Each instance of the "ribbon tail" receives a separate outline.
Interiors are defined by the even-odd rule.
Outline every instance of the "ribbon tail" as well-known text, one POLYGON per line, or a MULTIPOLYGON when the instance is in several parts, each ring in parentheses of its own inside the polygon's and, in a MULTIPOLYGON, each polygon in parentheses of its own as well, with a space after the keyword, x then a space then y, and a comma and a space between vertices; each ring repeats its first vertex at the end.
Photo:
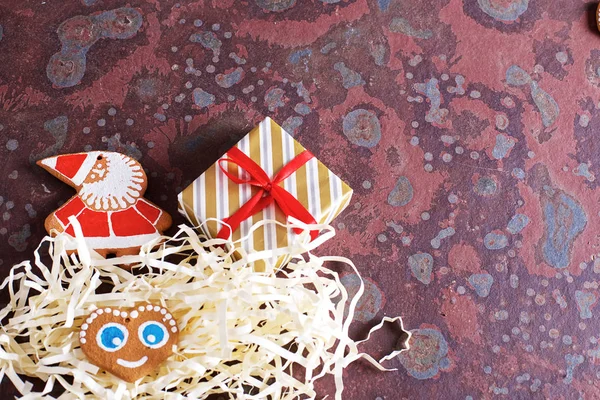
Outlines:
MULTIPOLYGON (((307 224, 317 224, 316 220, 304 206, 295 197, 280 186, 273 186, 271 194, 277 204, 286 216, 291 216, 307 224)), ((311 240, 316 239, 319 233, 318 229, 310 231, 311 240)), ((303 230, 299 228, 295 228, 293 232, 300 234, 303 230)))
POLYGON ((265 208, 270 202, 263 199, 270 200, 266 197, 263 197, 265 190, 260 190, 247 202, 229 217, 223 220, 227 225, 222 226, 217 235, 217 238, 223 239, 227 239, 230 237, 231 233, 237 230, 242 222, 265 208))

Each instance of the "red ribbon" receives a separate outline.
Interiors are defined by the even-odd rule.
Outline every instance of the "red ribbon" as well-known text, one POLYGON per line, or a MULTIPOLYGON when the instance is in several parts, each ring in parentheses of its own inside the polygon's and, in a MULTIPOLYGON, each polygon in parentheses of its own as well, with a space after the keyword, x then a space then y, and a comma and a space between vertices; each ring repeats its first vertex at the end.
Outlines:
MULTIPOLYGON (((274 201, 287 217, 293 217, 307 224, 316 224, 316 220, 310 213, 294 196, 278 184, 283 181, 314 157, 309 151, 305 150, 294 158, 286 165, 271 179, 261 167, 237 147, 233 147, 227 153, 227 157, 219 160, 219 166, 224 174, 232 181, 238 184, 249 184, 261 189, 253 197, 238 210, 229 217, 223 220, 230 226, 224 225, 217 234, 217 238, 226 239, 230 236, 230 228, 233 232, 240 226, 241 222, 251 217, 261 211, 274 201), (222 164, 227 162, 235 164, 244 170, 250 175, 250 179, 242 179, 232 174, 222 164)), ((319 230, 312 230, 310 233, 312 241, 318 236, 319 230)), ((303 229, 295 228, 293 232, 301 233, 303 229)))

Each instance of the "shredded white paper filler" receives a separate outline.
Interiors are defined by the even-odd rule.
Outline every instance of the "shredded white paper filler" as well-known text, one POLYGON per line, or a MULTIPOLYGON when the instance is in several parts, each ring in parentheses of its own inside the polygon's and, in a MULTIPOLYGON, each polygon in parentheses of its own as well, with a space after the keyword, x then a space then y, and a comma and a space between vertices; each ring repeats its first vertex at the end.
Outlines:
MULTIPOLYGON (((351 339, 348 332, 357 302, 363 291, 362 283, 356 295, 349 299, 338 273, 326 267, 328 261, 343 262, 359 273, 350 260, 340 257, 318 257, 309 253, 306 260, 300 255, 313 249, 334 235, 333 227, 318 226, 326 232, 311 244, 299 240, 284 251, 244 254, 233 260, 230 241, 208 240, 193 229, 182 225, 176 235, 143 247, 140 255, 104 260, 86 247, 76 220, 75 225, 76 239, 63 235, 45 238, 36 250, 33 266, 28 260, 14 266, 0 289, 9 291, 10 303, 0 311, 0 381, 7 377, 24 397, 51 399, 50 392, 62 386, 64 393, 58 399, 203 399, 217 392, 233 399, 291 399, 316 397, 314 382, 328 373, 334 376, 336 387, 335 399, 342 399, 343 386, 342 369, 359 358, 364 358, 381 370, 387 370, 379 364, 396 356, 402 350, 396 350, 378 362, 358 350, 359 341, 351 339), (166 360, 155 373, 132 383, 125 382, 91 364, 79 347, 79 328, 88 314, 96 307, 132 307, 136 302, 159 303, 170 310, 180 329, 179 342, 173 355, 166 360), (258 259, 268 260, 284 252, 293 258, 282 270, 253 271, 248 262, 258 259), (25 377, 35 377, 47 382, 39 393, 32 393, 33 386, 25 377), (68 241, 77 241, 78 255, 68 255, 65 249, 68 241), (133 264, 143 268, 130 271, 119 268, 118 264, 133 264), (49 257, 41 257, 47 246, 49 257)), ((385 319, 368 334, 387 323, 402 323, 399 317, 385 319)), ((307 227, 296 221, 294 226, 307 227)))

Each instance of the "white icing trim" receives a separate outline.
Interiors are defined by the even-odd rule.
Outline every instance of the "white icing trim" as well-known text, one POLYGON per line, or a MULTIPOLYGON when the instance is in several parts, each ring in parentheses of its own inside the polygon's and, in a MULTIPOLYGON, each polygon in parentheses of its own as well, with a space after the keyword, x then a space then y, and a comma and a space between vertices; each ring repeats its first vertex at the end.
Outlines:
POLYGON ((112 211, 108 211, 107 214, 107 219, 108 223, 109 231, 110 236, 116 236, 113 229, 112 220, 112 216, 113 212, 112 211))
POLYGON ((81 185, 93 167, 96 161, 97 152, 91 152, 93 153, 88 153, 75 176, 70 180, 77 186, 81 186, 81 185))
POLYGON ((40 161, 42 165, 44 165, 56 171, 55 166, 56 168, 57 161, 57 157, 50 157, 40 161))
MULTIPOLYGON (((57 216, 56 218, 65 232, 66 228, 71 225, 70 222, 67 222, 67 224, 64 224, 57 216)), ((76 214, 73 216, 77 219, 87 208, 88 207, 84 205, 84 207, 76 214)), ((69 201, 62 206, 57 210, 56 209, 55 213, 59 211, 64 207, 68 205, 72 199, 69 200, 69 201)))
POLYGON ((135 204, 137 200, 143 195, 143 190, 146 182, 142 168, 136 161, 125 155, 112 152, 93 152, 89 154, 95 164, 97 156, 103 156, 107 166, 102 166, 92 165, 87 172, 94 179, 96 174, 102 179, 91 182, 83 182, 79 191, 80 197, 89 207, 98 211, 118 210, 127 208, 135 204))
MULTIPOLYGON (((176 322, 164 307, 148 303, 145 305, 140 305, 137 309, 133 309, 129 312, 107 307, 103 309, 95 307, 94 305, 90 307, 95 309, 88 317, 80 327, 80 341, 83 345, 85 341, 86 332, 97 317, 105 313, 113 317, 119 317, 123 319, 132 318, 134 319, 139 317, 141 312, 145 312, 148 311, 158 313, 166 317, 161 320, 166 323, 168 320, 171 327, 171 331, 175 334, 178 330, 176 322)), ((114 322, 107 322, 109 323, 124 326, 115 322, 114 322)), ((168 337, 168 330, 165 331, 168 337)), ((102 327, 98 333, 99 334, 102 329, 102 327)))
POLYGON ((128 361, 118 358, 115 362, 121 366, 128 368, 137 368, 143 365, 148 361, 148 357, 147 356, 143 356, 142 358, 136 361, 128 361))
POLYGON ((133 208, 138 214, 152 225, 156 225, 156 223, 160 218, 162 215, 163 211, 155 206, 155 205, 151 204, 143 198, 141 198, 134 204, 133 208), (144 202, 146 205, 155 209, 158 209, 160 212, 157 217, 154 221, 152 221, 137 208, 137 206, 140 202, 144 202))

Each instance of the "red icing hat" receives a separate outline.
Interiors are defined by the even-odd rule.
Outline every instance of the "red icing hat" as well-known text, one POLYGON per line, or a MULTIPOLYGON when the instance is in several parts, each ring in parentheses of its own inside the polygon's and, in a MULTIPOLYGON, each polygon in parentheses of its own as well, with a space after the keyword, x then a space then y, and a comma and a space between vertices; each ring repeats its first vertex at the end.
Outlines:
POLYGON ((94 155, 90 153, 78 153, 76 154, 68 154, 51 157, 38 161, 38 164, 50 172, 58 172, 63 180, 73 183, 76 186, 80 186, 93 166, 95 159, 94 155))

